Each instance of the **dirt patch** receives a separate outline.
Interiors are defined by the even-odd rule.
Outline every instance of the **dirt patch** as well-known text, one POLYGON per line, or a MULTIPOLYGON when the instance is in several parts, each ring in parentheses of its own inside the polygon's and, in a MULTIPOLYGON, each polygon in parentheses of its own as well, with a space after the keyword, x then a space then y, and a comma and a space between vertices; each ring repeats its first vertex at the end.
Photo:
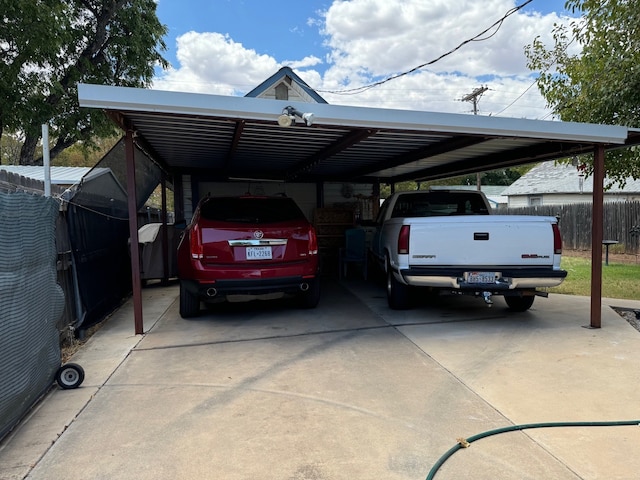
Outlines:
POLYGON ((91 327, 84 332, 81 338, 77 338, 71 330, 69 332, 66 338, 61 341, 61 350, 62 364, 67 363, 76 352, 80 350, 83 345, 87 342, 89 338, 103 326, 107 319, 106 319, 91 327))
MULTIPOLYGON (((635 254, 617 253, 609 252, 609 263, 634 264, 640 264, 640 254, 635 254)), ((582 258, 591 259, 592 254, 591 250, 563 250, 563 256, 570 257, 577 257, 582 258)), ((605 255, 604 250, 602 256, 603 262, 605 259, 605 255)))

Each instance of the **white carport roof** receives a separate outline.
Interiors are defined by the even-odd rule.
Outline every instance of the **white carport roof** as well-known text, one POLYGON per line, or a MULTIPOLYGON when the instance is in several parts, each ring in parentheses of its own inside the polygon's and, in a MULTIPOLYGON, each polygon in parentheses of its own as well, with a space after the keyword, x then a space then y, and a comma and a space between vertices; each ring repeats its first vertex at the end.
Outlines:
MULTIPOLYGON (((640 143, 640 130, 616 126, 412 111, 353 107, 314 103, 302 103, 247 97, 235 97, 80 84, 78 90, 79 106, 102 109, 126 132, 130 237, 133 244, 138 242, 136 213, 134 141, 171 175, 196 174, 200 178, 224 180, 236 177, 248 177, 301 182, 346 181, 362 181, 395 182, 405 180, 427 180, 589 153, 594 154, 594 177, 592 243, 591 326, 599 329, 601 317, 603 179, 605 150, 640 143), (310 127, 301 122, 286 128, 278 125, 277 118, 287 106, 316 116, 310 127)), ((135 334, 143 333, 138 249, 132 249, 132 258, 135 334)))
POLYGON ((413 179, 428 180, 591 152, 594 145, 621 146, 628 140, 629 131, 627 127, 454 114, 290 102, 257 98, 224 96, 81 84, 78 88, 80 106, 103 109, 126 130, 133 130, 143 147, 170 172, 198 173, 223 180, 247 176, 288 181, 370 181, 376 179, 384 183, 413 179), (311 127, 300 121, 288 128, 279 127, 276 119, 287 105, 315 115, 311 127))

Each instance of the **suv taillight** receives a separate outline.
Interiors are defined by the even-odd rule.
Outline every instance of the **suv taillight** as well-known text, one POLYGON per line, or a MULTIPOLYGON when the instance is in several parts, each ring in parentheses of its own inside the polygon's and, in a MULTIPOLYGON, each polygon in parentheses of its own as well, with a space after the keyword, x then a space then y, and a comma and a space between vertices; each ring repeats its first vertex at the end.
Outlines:
POLYGON ((403 225, 400 230, 398 238, 398 254, 409 254, 409 243, 410 225, 403 225))
POLYGON ((309 229, 308 236, 309 237, 308 244, 309 255, 317 255, 318 253, 318 245, 316 232, 314 228, 310 227, 309 229))
POLYGON ((552 225, 554 238, 554 254, 562 254, 562 242, 561 233, 559 227, 557 223, 553 223, 552 225))
POLYGON ((190 243, 191 259, 203 259, 203 247, 201 239, 200 230, 199 226, 196 223, 192 228, 190 232, 190 243))

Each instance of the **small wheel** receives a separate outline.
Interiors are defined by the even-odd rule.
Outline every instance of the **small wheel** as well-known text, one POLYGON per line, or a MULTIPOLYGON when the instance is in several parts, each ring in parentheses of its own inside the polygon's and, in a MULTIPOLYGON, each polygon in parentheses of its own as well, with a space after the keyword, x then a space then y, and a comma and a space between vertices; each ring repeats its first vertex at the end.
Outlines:
POLYGON ((536 296, 531 295, 529 296, 505 296, 504 298, 510 310, 516 312, 523 312, 529 309, 532 305, 536 296))
POLYGON ((59 368, 56 373, 56 383, 63 389, 74 389, 80 386, 84 380, 85 374, 84 369, 80 365, 73 363, 67 363, 59 368))

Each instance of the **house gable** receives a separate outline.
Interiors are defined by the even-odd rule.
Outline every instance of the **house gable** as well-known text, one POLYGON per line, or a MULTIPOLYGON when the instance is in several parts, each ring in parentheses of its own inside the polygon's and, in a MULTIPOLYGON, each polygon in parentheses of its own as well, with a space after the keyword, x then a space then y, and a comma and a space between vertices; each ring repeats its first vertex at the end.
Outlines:
POLYGON ((264 98, 269 99, 299 101, 307 103, 328 103, 308 85, 289 67, 282 67, 280 70, 245 95, 245 97, 264 98))

